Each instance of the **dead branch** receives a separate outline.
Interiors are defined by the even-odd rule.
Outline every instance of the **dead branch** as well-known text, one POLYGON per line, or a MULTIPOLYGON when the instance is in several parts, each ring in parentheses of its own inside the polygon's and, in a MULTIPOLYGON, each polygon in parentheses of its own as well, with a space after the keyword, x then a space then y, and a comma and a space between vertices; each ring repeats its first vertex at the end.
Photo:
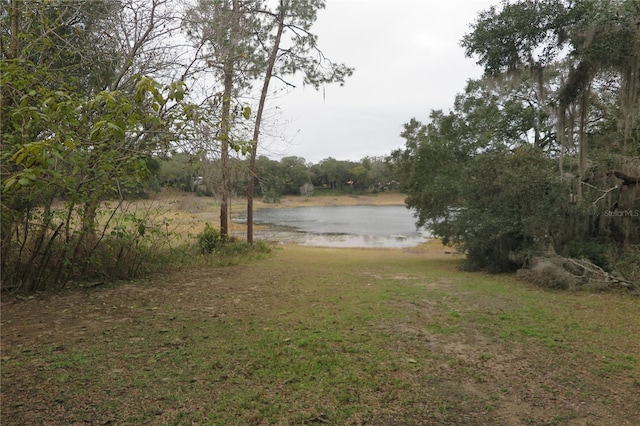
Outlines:
POLYGON ((612 174, 617 178, 623 180, 622 185, 626 186, 640 184, 640 177, 635 176, 631 176, 621 172, 615 171, 612 174))
POLYGON ((607 194, 612 191, 618 189, 618 188, 619 187, 615 186, 611 188, 602 192, 604 193, 591 204, 595 205, 601 200, 606 197, 607 194))
POLYGON ((553 255, 549 257, 539 257, 532 259, 532 267, 529 269, 521 269, 516 276, 525 281, 551 288, 574 289, 583 286, 587 286, 598 289, 624 288, 630 290, 636 290, 639 288, 638 283, 634 283, 615 274, 606 271, 600 267, 585 259, 576 259, 553 255))

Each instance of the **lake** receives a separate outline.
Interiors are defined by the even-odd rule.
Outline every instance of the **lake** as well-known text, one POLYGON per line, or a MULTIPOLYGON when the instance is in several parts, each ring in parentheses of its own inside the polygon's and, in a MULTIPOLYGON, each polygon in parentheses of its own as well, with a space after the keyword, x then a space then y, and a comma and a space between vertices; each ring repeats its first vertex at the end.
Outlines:
MULTIPOLYGON (((311 207, 258 209, 254 213, 254 225, 267 225, 267 230, 254 232, 257 239, 273 239, 308 246, 341 247, 371 247, 400 248, 413 247, 427 240, 429 236, 427 232, 416 229, 413 211, 403 206, 315 206, 311 207)), ((239 223, 246 223, 246 216, 233 220, 239 223)))

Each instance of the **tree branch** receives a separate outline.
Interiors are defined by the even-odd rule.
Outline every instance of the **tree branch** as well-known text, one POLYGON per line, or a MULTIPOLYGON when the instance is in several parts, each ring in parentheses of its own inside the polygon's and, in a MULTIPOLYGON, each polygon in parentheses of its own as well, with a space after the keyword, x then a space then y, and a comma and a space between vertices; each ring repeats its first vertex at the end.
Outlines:
POLYGON ((615 171, 611 173, 617 178, 623 180, 622 186, 626 186, 640 184, 640 177, 636 176, 631 176, 621 172, 615 171))
POLYGON ((602 195, 591 204, 594 205, 595 205, 601 200, 610 192, 619 188, 616 186, 604 191, 602 195))

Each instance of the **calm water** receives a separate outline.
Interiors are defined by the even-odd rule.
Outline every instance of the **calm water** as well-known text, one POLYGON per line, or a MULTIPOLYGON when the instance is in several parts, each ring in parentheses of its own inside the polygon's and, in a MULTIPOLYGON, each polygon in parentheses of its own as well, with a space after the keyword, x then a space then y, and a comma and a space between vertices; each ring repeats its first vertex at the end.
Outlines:
MULTIPOLYGON (((269 230, 262 235, 256 233, 257 238, 279 239, 286 242, 294 242, 302 245, 338 247, 413 247, 427 240, 428 233, 416 229, 412 211, 403 206, 328 206, 324 207, 277 208, 269 209, 259 209, 254 212, 254 224, 269 225, 269 230)), ((246 218, 237 219, 238 222, 246 222, 246 218)))

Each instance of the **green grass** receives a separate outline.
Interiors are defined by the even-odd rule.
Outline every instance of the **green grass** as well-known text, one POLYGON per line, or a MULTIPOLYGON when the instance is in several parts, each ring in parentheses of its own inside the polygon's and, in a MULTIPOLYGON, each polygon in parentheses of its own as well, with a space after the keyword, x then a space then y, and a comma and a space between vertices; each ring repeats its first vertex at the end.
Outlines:
POLYGON ((576 419, 595 424, 605 415, 616 424, 634 418, 640 379, 638 298, 625 295, 551 292, 519 283, 510 276, 459 272, 456 260, 424 258, 421 254, 395 251, 315 249, 289 247, 276 251, 271 259, 223 268, 184 270, 145 281, 96 291, 36 299, 5 307, 3 314, 3 417, 15 423, 38 423, 45 420, 58 424, 81 422, 132 424, 341 424, 568 424, 576 419), (71 307, 45 341, 19 327, 60 311, 63 306, 71 307), (79 320, 96 321, 77 338, 79 320), (41 407, 57 407, 53 418, 44 419, 41 407), (611 388, 626 398, 611 398, 611 388))

